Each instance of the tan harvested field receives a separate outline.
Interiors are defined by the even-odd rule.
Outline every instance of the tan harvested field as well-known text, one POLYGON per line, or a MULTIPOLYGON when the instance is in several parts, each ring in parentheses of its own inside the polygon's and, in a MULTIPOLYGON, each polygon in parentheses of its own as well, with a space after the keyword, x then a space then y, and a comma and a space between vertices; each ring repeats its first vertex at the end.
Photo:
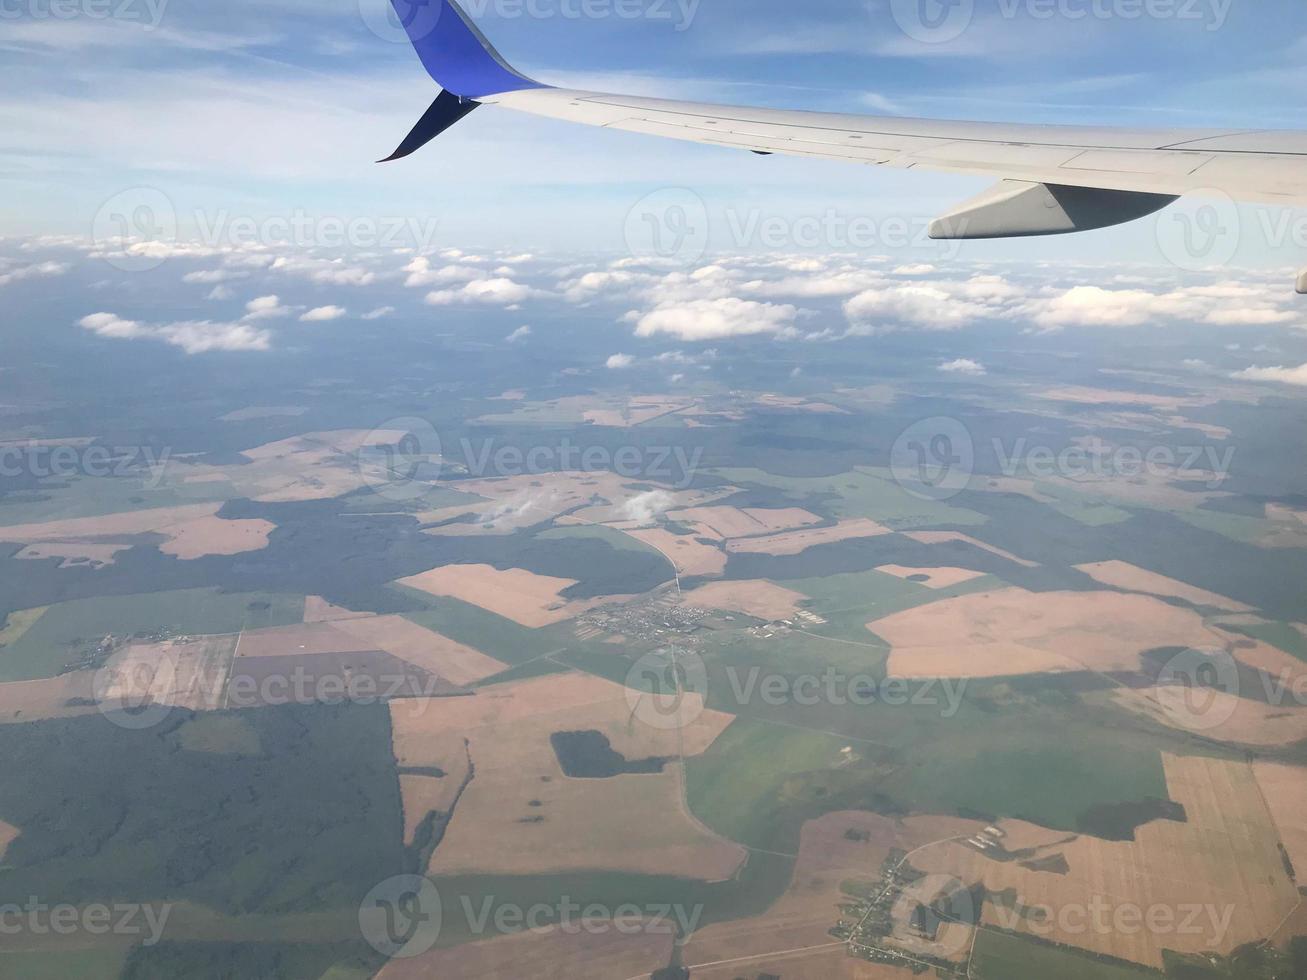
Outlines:
POLYGON ((232 555, 267 549, 270 535, 276 530, 276 525, 261 519, 239 520, 224 520, 213 515, 174 525, 167 530, 170 539, 159 547, 161 551, 184 560, 193 560, 209 555, 232 555))
POLYGON ((1033 593, 1018 587, 951 598, 901 612, 867 624, 868 628, 893 646, 887 669, 890 676, 974 678, 1083 671, 1139 671, 1144 652, 1165 647, 1203 648, 1215 639, 1197 612, 1179 609, 1153 597, 1110 592, 1094 593, 1072 592, 1033 593))
POLYGON ((1211 628, 1215 638, 1213 645, 1225 645, 1240 662, 1268 674, 1274 684, 1283 686, 1290 693, 1295 685, 1307 677, 1307 663, 1276 647, 1238 632, 1226 630, 1222 626, 1214 624, 1211 628))
POLYGON ((716 506, 685 509, 669 513, 668 518, 680 522, 700 525, 711 530, 716 537, 724 539, 764 535, 820 523, 822 519, 800 508, 770 509, 741 509, 729 506, 716 506))
POLYGON ((346 619, 366 618, 375 614, 368 612, 358 612, 343 608, 330 603, 320 596, 307 596, 305 602, 304 623, 333 622, 346 619))
POLYGON ((769 622, 790 619, 807 599, 805 595, 764 580, 730 581, 710 583, 682 595, 682 601, 685 605, 740 612, 769 622))
POLYGON ((411 846, 415 839, 417 830, 425 818, 432 812, 445 811, 452 803, 461 777, 456 778, 409 774, 400 774, 399 779, 405 825, 404 836, 405 844, 411 846))
POLYGON ((583 412, 584 421, 600 426, 609 427, 629 428, 650 422, 663 417, 681 412, 694 407, 696 403, 693 399, 652 396, 638 396, 630 399, 623 407, 588 409, 583 412))
POLYGON ((949 567, 931 568, 913 568, 895 565, 880 566, 877 571, 906 580, 914 580, 923 575, 927 580, 918 583, 932 589, 948 589, 985 576, 985 573, 967 569, 949 567))
POLYGON ((10 844, 20 836, 21 830, 13 825, 0 821, 0 861, 2 861, 7 850, 10 844))
POLYGON ((581 924, 573 923, 569 931, 526 932, 472 944, 434 951, 407 960, 393 959, 376 976, 376 980, 485 980, 489 978, 547 980, 620 980, 647 975, 667 965, 671 958, 675 939, 671 933, 624 935, 615 928, 599 927, 599 935, 590 935, 581 924))
POLYGON ((245 631, 240 638, 237 655, 242 658, 281 657, 331 653, 364 652, 378 648, 339 628, 338 623, 309 623, 300 625, 245 631))
POLYGON ((1307 510, 1301 510, 1278 504, 1267 504, 1265 510, 1266 518, 1272 521, 1290 523, 1307 524, 1307 510))
POLYGON ((300 417, 307 413, 307 408, 298 406, 270 407, 260 407, 256 406, 233 411, 219 417, 218 421, 231 422, 251 421, 272 418, 285 418, 300 417))
POLYGON ((581 508, 559 519, 558 524, 602 524, 622 530, 652 525, 661 514, 711 505, 738 492, 734 487, 720 487, 704 490, 676 490, 663 487, 650 491, 646 483, 630 487, 623 486, 617 492, 601 494, 602 502, 581 508), (657 506, 642 506, 649 504, 651 498, 656 498, 657 506))
POLYGON ((241 453, 252 462, 243 465, 223 466, 196 464, 188 466, 183 478, 186 483, 227 483, 233 496, 242 496, 265 502, 291 502, 332 498, 367 486, 359 468, 358 451, 366 447, 394 445, 407 434, 399 431, 342 430, 309 433, 246 450, 241 453))
POLYGON ((851 413, 847 410, 826 402, 814 401, 795 396, 785 396, 774 394, 765 394, 758 397, 755 401, 756 405, 767 408, 781 408, 817 414, 838 414, 847 415, 851 413))
POLYGON ((728 879, 746 858, 743 848, 710 832, 684 811, 679 763, 669 763, 662 773, 598 779, 568 779, 557 759, 550 738, 559 731, 598 731, 607 736, 614 750, 633 760, 704 752, 733 719, 719 712, 705 711, 682 731, 655 729, 634 718, 623 686, 589 676, 560 675, 485 688, 474 697, 429 702, 423 712, 392 704, 395 753, 403 766, 437 766, 448 773, 469 750, 475 771, 429 869, 439 875, 479 874, 530 875, 586 870, 675 875, 704 880, 728 879))
POLYGON ((1038 563, 1021 558, 1007 551, 988 544, 966 534, 954 531, 920 531, 904 533, 906 537, 917 542, 930 545, 956 542, 965 543, 1028 568, 1038 567, 1038 563))
POLYGON ((1300 881, 1307 884, 1307 769, 1286 764, 1257 762, 1252 767, 1258 785, 1265 798, 1281 840, 1295 869, 1296 874, 1300 881))
POLYGON ((0 724, 22 723, 49 719, 79 716, 96 712, 94 683, 95 673, 90 670, 65 674, 57 677, 30 681, 0 683, 0 724), (75 699, 79 704, 68 704, 75 699))
POLYGON ((57 542, 43 542, 26 546, 14 557, 21 560, 40 560, 54 558, 63 559, 59 568, 67 568, 79 565, 88 565, 96 568, 113 564, 118 553, 129 549, 131 545, 126 543, 118 544, 83 541, 61 541, 57 542))
POLYGON ((194 559, 210 554, 228 555, 266 548, 274 525, 262 520, 225 521, 216 516, 223 504, 207 503, 169 508, 133 511, 90 518, 80 518, 0 528, 0 540, 38 545, 53 555, 60 555, 54 548, 71 548, 70 542, 75 544, 79 556, 90 545, 104 547, 106 543, 95 539, 119 538, 152 533, 167 538, 159 550, 183 559, 194 559))
POLYGON ((467 685, 502 672, 508 666, 474 649, 396 615, 335 621, 334 625, 337 629, 354 637, 369 649, 382 650, 457 685, 467 685))
POLYGON ((891 530, 869 519, 858 518, 842 521, 831 527, 790 531, 763 537, 731 541, 727 545, 728 550, 735 553, 756 553, 774 555, 795 555, 815 546, 853 539, 875 537, 890 534, 891 530))
POLYGON ((1207 406, 1215 403, 1217 399, 1208 396, 1196 397, 1181 395, 1160 395, 1081 386, 1067 386, 1035 393, 1035 397, 1047 400, 1094 405, 1117 404, 1128 404, 1175 411, 1182 408, 1207 406))
POLYGON ((1165 597, 1177 598, 1195 605, 1242 613, 1253 612, 1253 607, 1121 561, 1110 561, 1075 566, 1102 584, 1125 590, 1165 597))
MULTIPOLYGON (((850 972, 858 961, 850 957, 844 944, 827 935, 825 943, 809 947, 792 947, 796 952, 784 952, 777 946, 778 954, 752 956, 714 965, 694 965, 692 976, 698 980, 737 980, 744 975, 750 978, 770 976, 781 977, 785 980, 835 980, 854 976, 891 978, 889 980, 907 980, 913 974, 896 971, 878 974, 854 974, 850 972)), ((785 937, 778 935, 776 940, 781 941, 785 937)))
MULTIPOLYGON (((1205 700, 1198 705, 1202 727, 1201 734, 1215 740, 1235 744, 1266 747, 1290 746, 1307 739, 1307 709, 1295 705, 1278 707, 1212 690, 1201 695, 1205 700)), ((1108 693, 1109 702, 1182 732, 1191 731, 1193 724, 1187 713, 1178 715, 1163 704, 1155 690, 1130 690, 1118 689, 1108 693)))
POLYGON ((1135 842, 1110 842, 1086 836, 1041 850, 1038 859, 1062 855, 1070 869, 1066 875, 1029 871, 1016 862, 1001 862, 960 844, 943 844, 914 855, 912 864, 925 872, 956 875, 968 884, 983 881, 991 892, 1013 891, 1023 906, 1051 908, 1054 914, 1040 924, 987 903, 984 925, 1034 933, 1061 943, 1160 969, 1164 948, 1186 953, 1216 952, 1227 955, 1241 945, 1270 936, 1299 904, 1299 896, 1282 863, 1276 831, 1248 764, 1203 758, 1163 755, 1170 798, 1185 806, 1188 822, 1156 821, 1137 829, 1135 842), (1105 902, 1109 924, 1118 910, 1161 910, 1175 917, 1170 927, 1149 929, 1083 928, 1085 921, 1058 916, 1060 910, 1090 909, 1105 902), (1183 929, 1190 908, 1200 909, 1202 914, 1183 929), (1207 915, 1208 908, 1218 917, 1215 923, 1207 915), (1229 913, 1228 928, 1219 920, 1229 913))
POLYGON ((524 527, 538 525, 589 504, 596 498, 618 502, 634 495, 624 486, 628 481, 612 473, 562 472, 470 481, 458 484, 459 491, 485 499, 421 514, 418 518, 425 523, 436 523, 470 515, 475 519, 470 523, 458 523, 429 529, 426 533, 438 536, 462 536, 487 533, 507 534, 524 527))
POLYGON ((658 550, 674 563, 680 574, 688 576, 715 576, 724 573, 727 562, 727 554, 715 545, 702 543, 692 536, 679 536, 664 528, 625 529, 626 534, 658 550))
POLYGON ((456 598, 531 628, 543 627, 571 619, 594 607, 615 601, 617 596, 581 601, 568 601, 559 594, 577 583, 573 580, 540 575, 521 569, 500 570, 488 565, 453 565, 441 567, 398 581, 403 585, 437 596, 456 598))
POLYGON ((138 704, 151 703, 185 708, 196 711, 216 710, 222 707, 227 680, 232 666, 237 640, 236 636, 202 636, 185 641, 177 640, 154 644, 134 644, 113 656, 102 673, 98 688, 102 701, 111 704, 138 704))

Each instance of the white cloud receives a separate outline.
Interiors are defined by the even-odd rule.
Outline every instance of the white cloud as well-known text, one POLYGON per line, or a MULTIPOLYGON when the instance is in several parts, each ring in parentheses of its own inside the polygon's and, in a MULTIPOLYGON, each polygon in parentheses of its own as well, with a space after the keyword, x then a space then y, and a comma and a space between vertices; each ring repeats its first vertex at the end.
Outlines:
POLYGON ((100 336, 118 339, 130 339, 148 335, 148 328, 135 321, 125 320, 114 314, 100 312, 83 317, 79 322, 80 326, 100 336))
POLYGON ((10 270, 0 275, 0 286, 4 286, 17 281, 33 278, 41 278, 57 276, 65 273, 71 268, 68 264, 59 262, 47 261, 10 270))
POLYGON ((441 306, 459 304, 471 304, 501 306, 513 306, 533 296, 533 290, 526 286, 505 278, 474 280, 457 289, 434 291, 426 295, 426 302, 430 305, 441 306))
POLYGON ((271 271, 301 277, 319 285, 358 286, 368 286, 376 282, 378 277, 376 273, 361 266, 349 264, 343 259, 325 259, 302 255, 278 257, 270 267, 271 271))
POLYGON ((627 369, 633 366, 635 362, 635 358, 631 355, 619 353, 609 357, 606 362, 606 367, 611 370, 622 370, 627 369))
POLYGON ((390 306, 382 306, 362 315, 362 319, 366 321, 373 321, 385 318, 391 316, 396 312, 394 307, 390 306))
POLYGON ((216 301, 223 301, 232 299, 235 295, 231 288, 224 285, 217 285, 206 295, 206 299, 216 301))
POLYGON ((894 275, 907 276, 920 276, 932 274, 937 271, 934 265, 923 263, 898 266, 893 271, 894 275))
POLYGON ((939 372, 971 376, 982 376, 987 373, 986 368, 975 360, 963 358, 941 364, 938 368, 939 372))
POLYGON ((1144 289, 1107 289, 1097 286, 1078 286, 1049 298, 1033 301, 1026 309, 1035 323, 1044 329, 1054 330, 1069 326, 1110 327, 1135 327, 1163 321, 1181 321, 1220 326, 1262 326, 1288 323, 1299 318, 1298 312, 1280 307, 1281 295, 1264 286, 1239 283, 1217 283, 1206 285, 1185 287, 1164 292, 1154 292, 1144 289))
POLYGON ((956 297, 946 284, 898 284, 865 291, 847 301, 843 307, 854 334, 878 334, 902 328, 942 331, 961 329, 977 320, 991 316, 995 312, 983 304, 956 297))
POLYGON ((624 520, 633 521, 641 525, 653 523, 676 504, 676 498, 669 492, 662 490, 654 490, 629 498, 618 510, 618 516, 624 520))
POLYGON ((645 338, 665 334, 689 342, 698 342, 766 334, 785 334, 791 332, 799 311, 793 305, 782 305, 745 300, 734 296, 715 299, 703 299, 666 305, 644 314, 635 313, 636 336, 645 338))
POLYGON ((290 315, 293 311, 288 307, 282 306, 277 295, 273 294, 255 298, 246 304, 246 314, 244 319, 250 320, 280 318, 290 315))
POLYGON ((515 343, 525 339, 532 334, 532 328, 528 325, 523 325, 515 330, 506 337, 507 343, 515 343))
POLYGON ((265 351, 271 348, 271 336, 268 332, 245 323, 227 323, 207 321, 191 321, 154 325, 124 319, 114 314, 101 312, 87 316, 79 320, 79 325, 101 337, 124 340, 143 339, 154 339, 182 349, 189 355, 217 351, 265 351))
POLYGON ((1252 367, 1236 373, 1234 377, 1247 380, 1275 382, 1298 386, 1307 386, 1307 363, 1296 367, 1287 367, 1281 366, 1260 368, 1252 367))
POLYGON ((327 322, 336 320, 347 316, 347 309, 334 305, 328 305, 309 310, 299 317, 301 322, 327 322))
MULTIPOLYGON (((465 264, 452 264, 434 270, 428 257, 420 256, 413 259, 402 271, 408 274, 404 285, 409 288, 420 288, 443 284, 472 281, 484 276, 484 271, 473 266, 465 264)), ((458 257, 462 253, 458 253, 453 257, 458 257)))
POLYGON ((216 284, 225 282, 235 279, 246 278, 247 273, 225 269, 202 270, 189 273, 183 276, 183 282, 189 284, 216 284))

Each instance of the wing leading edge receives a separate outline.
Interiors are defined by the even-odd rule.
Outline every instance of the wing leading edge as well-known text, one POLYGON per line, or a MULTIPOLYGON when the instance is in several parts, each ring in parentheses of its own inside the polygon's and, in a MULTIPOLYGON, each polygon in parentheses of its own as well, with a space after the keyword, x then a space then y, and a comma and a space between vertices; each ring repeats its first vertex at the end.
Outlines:
MULTIPOLYGON (((490 104, 550 118, 764 154, 784 154, 875 165, 997 177, 999 185, 934 222, 931 234, 941 238, 989 238, 1073 233, 1124 223, 1154 213, 1184 195, 1213 196, 1288 206, 1307 205, 1307 133, 1286 131, 1165 130, 983 123, 751 108, 624 96, 555 88, 536 82, 510 68, 453 0, 391 0, 431 76, 462 102, 490 104)), ((1298 286, 1307 292, 1307 273, 1298 286)))

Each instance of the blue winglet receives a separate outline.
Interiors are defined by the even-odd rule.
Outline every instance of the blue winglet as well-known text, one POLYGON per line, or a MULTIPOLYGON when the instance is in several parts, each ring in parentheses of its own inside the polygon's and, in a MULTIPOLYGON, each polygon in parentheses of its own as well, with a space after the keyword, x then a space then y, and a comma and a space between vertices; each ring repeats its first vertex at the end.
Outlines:
POLYGON ((547 87, 515 71, 498 53, 454 0, 390 0, 400 21, 429 74, 446 90, 463 99, 476 99, 507 92, 547 87))

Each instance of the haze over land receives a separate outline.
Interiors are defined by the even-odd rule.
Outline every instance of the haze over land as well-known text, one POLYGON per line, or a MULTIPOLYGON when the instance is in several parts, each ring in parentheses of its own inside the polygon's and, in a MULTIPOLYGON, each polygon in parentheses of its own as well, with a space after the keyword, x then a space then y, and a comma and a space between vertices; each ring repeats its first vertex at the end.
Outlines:
POLYGON ((677 265, 634 257, 176 248, 150 271, 123 272, 74 240, 5 242, 6 364, 0 423, 0 770, 0 902, 132 902, 172 908, 162 939, 24 936, 0 949, 0 966, 100 978, 263 973, 294 978, 521 975, 635 976, 684 965, 696 976, 907 977, 921 963, 973 977, 1227 975, 1224 957, 1266 940, 1285 964, 1302 925, 1298 874, 1307 857, 1299 804, 1306 760, 1307 528, 1304 389, 1264 373, 1307 361, 1298 315, 1277 279, 1193 274, 1163 286, 1137 284, 1137 270, 952 265, 931 269, 868 255, 713 254, 677 265), (376 886, 404 874, 428 874, 444 901, 439 934, 417 958, 387 960, 359 906, 376 886), (1209 908, 1190 930, 1080 930, 1061 913, 1104 903, 1110 911, 1209 908), (568 905, 608 911, 607 928, 569 930, 568 905), (1193 707, 1176 692, 1213 672, 1220 683, 1193 707), (545 930, 525 933, 513 913, 533 908, 545 930))

